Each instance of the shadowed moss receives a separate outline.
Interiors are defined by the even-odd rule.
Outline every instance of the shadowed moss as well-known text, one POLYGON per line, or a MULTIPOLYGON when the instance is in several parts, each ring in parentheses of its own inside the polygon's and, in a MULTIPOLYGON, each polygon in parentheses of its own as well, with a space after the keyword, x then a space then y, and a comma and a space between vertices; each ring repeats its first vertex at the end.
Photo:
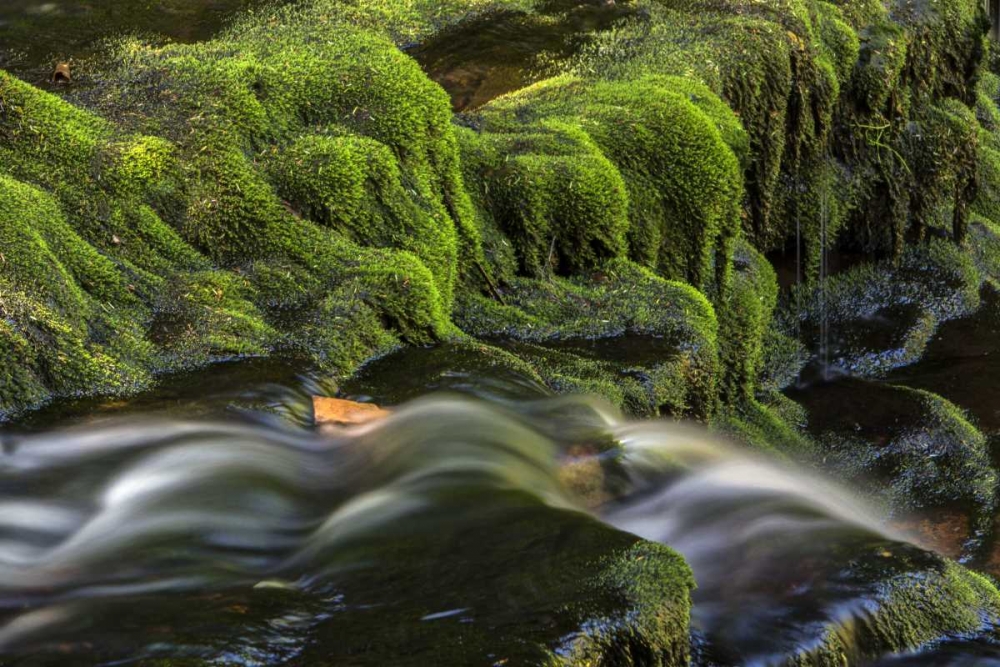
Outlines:
POLYGON ((608 263, 603 271, 587 279, 515 280, 505 294, 505 304, 476 295, 461 303, 455 322, 466 332, 485 338, 502 338, 534 344, 530 347, 516 346, 514 350, 536 364, 541 375, 555 387, 605 395, 634 414, 647 414, 657 411, 706 419, 715 410, 718 355, 717 323, 713 307, 703 295, 686 284, 667 281, 625 259, 608 263), (615 338, 626 336, 625 342, 616 343, 615 338), (630 349, 628 339, 636 341, 630 349))
POLYGON ((990 463, 986 439, 953 404, 934 394, 909 388, 892 386, 873 390, 869 398, 873 404, 884 400, 883 405, 897 404, 892 415, 909 414, 911 422, 892 427, 876 438, 868 430, 860 435, 850 434, 850 428, 817 436, 828 460, 849 479, 875 478, 884 482, 884 486, 871 494, 894 511, 902 512, 915 509, 950 506, 960 503, 971 510, 977 531, 989 526, 995 504, 994 492, 997 476, 990 463))
MULTIPOLYGON (((963 316, 975 311, 980 305, 980 287, 987 276, 978 266, 974 254, 948 241, 934 238, 920 245, 909 247, 899 261, 860 265, 828 279, 817 288, 804 286, 796 288, 784 306, 779 319, 786 335, 804 327, 818 329, 823 319, 834 329, 844 329, 861 320, 870 320, 887 310, 909 307, 917 311, 914 328, 907 335, 908 343, 917 346, 907 352, 906 359, 911 362, 920 356, 923 346, 941 322, 963 316)), ((889 369, 879 365, 872 369, 881 372, 889 369)))
POLYGON ((797 667, 832 667, 848 664, 863 664, 887 655, 915 651, 940 638, 957 636, 972 637, 986 633, 1000 613, 996 588, 989 580, 948 560, 901 545, 890 550, 880 546, 881 555, 866 554, 866 563, 854 565, 860 575, 880 578, 863 617, 853 617, 828 629, 817 645, 788 658, 785 664, 797 667), (893 565, 879 566, 878 558, 893 565))
POLYGON ((728 404, 734 405, 744 400, 753 398, 765 357, 764 343, 777 302, 778 286, 774 270, 764 257, 745 242, 740 242, 734 260, 736 267, 731 289, 719 307, 720 337, 720 356, 724 370, 723 383, 723 399, 728 404))

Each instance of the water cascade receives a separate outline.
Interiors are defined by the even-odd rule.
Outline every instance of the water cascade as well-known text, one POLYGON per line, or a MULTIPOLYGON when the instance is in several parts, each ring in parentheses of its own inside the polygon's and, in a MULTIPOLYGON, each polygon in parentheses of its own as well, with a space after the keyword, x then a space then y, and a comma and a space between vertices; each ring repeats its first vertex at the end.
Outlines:
MULTIPOLYGON (((544 562, 555 556, 547 547, 501 539, 514 516, 543 527, 546 535, 602 522, 679 550, 695 572, 693 626, 706 665, 741 655, 746 665, 812 650, 828 628, 842 632, 874 612, 887 578, 936 564, 935 558, 886 531, 850 494, 804 470, 742 453, 701 430, 667 423, 628 421, 600 401, 580 399, 488 402, 441 395, 405 405, 384 421, 322 435, 286 427, 129 420, 96 427, 5 440, 0 465, 0 615, 0 652, 14 665, 31 664, 29 656, 87 654, 98 645, 105 665, 125 657, 187 656, 228 664, 310 664, 308 655, 340 655, 345 628, 360 632, 376 621, 365 616, 373 604, 402 625, 409 649, 419 656, 426 638, 411 628, 454 617, 473 628, 495 624, 503 613, 486 601, 514 593, 468 585, 438 588, 439 572, 477 568, 462 557, 474 529, 485 550, 528 576, 555 576, 544 562), (564 473, 579 461, 607 500, 588 519, 581 487, 564 473), (409 545, 445 544, 436 567, 408 560, 409 545), (372 603, 365 588, 383 576, 391 583, 391 600, 372 603), (254 650, 235 651, 240 642, 251 642, 254 650)), ((550 619, 552 635, 539 640, 553 646, 566 639, 559 620, 550 619)), ((357 655, 355 664, 377 664, 386 654, 357 655)), ((516 607, 510 611, 533 623, 530 609, 516 607)), ((472 645, 462 659, 483 658, 472 645)))

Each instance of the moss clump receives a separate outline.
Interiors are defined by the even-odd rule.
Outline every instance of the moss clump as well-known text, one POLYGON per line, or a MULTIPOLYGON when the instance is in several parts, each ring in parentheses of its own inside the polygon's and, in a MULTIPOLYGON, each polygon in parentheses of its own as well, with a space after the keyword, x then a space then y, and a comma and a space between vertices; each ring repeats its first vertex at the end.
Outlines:
POLYGON ((628 196, 622 175, 579 126, 560 122, 548 122, 524 132, 498 133, 463 133, 463 156, 468 182, 477 184, 478 200, 484 213, 511 244, 518 258, 518 274, 540 277, 553 273, 571 275, 599 266, 603 260, 624 256, 626 249, 626 233, 628 229, 628 196))
POLYGON ((800 286, 783 305, 779 319, 785 335, 795 335, 805 330, 818 331, 823 323, 849 342, 853 330, 865 327, 882 314, 889 314, 898 323, 910 322, 901 339, 891 342, 898 352, 886 357, 883 350, 869 350, 864 344, 854 357, 846 350, 852 369, 858 372, 877 374, 917 359, 939 323, 972 313, 980 304, 980 287, 987 276, 978 266, 973 256, 961 247, 942 239, 931 239, 925 244, 908 248, 899 261, 860 265, 828 279, 815 288, 800 286), (878 356, 866 361, 860 357, 873 352, 878 356))
POLYGON ((451 291, 455 277, 457 241, 453 225, 441 225, 441 216, 446 218, 447 214, 410 195, 395 155, 387 145, 366 137, 310 135, 299 138, 280 154, 270 172, 278 194, 304 217, 342 232, 357 243, 367 246, 405 249, 419 257, 434 275, 438 286, 451 291))
POLYGON ((858 557, 850 568, 851 576, 875 579, 873 598, 866 603, 864 617, 854 616, 829 628, 817 646, 789 658, 786 664, 802 667, 823 667, 847 664, 862 664, 880 659, 886 655, 916 651, 943 637, 976 637, 984 634, 1000 613, 997 590, 986 578, 949 561, 905 545, 879 546, 858 557))
MULTIPOLYGON (((728 267, 729 242, 739 231, 740 165, 711 117, 691 99, 689 87, 674 91, 675 79, 650 78, 626 84, 591 81, 563 75, 492 102, 475 121, 483 135, 514 135, 506 140, 516 142, 518 134, 535 133, 553 121, 577 124, 621 174, 628 193, 628 256, 671 279, 682 279, 701 287, 712 285, 716 272, 728 267)), ((534 160, 522 162, 522 166, 538 168, 548 163, 553 142, 540 142, 534 160)), ((479 203, 497 220, 505 218, 493 201, 479 203)), ((716 118, 724 115, 720 105, 702 103, 716 118)), ((728 135, 738 134, 732 124, 725 125, 728 135)))
POLYGON ((571 648, 561 657, 571 664, 598 664, 613 656, 624 664, 685 664, 689 661, 690 643, 687 639, 690 620, 690 592, 695 586, 694 578, 683 559, 674 552, 660 545, 642 541, 602 564, 602 573, 593 584, 601 588, 625 591, 632 602, 629 618, 608 618, 601 622, 592 624, 590 629, 575 640, 571 648))
MULTIPOLYGON (((386 37, 338 22, 334 40, 315 21, 318 3, 309 10, 277 13, 288 19, 263 40, 255 38, 265 15, 250 17, 219 39, 196 45, 150 46, 127 40, 114 55, 119 64, 79 97, 96 115, 0 73, 0 173, 3 190, 17 190, 5 203, 31 204, 28 226, 21 228, 12 208, 3 212, 3 243, 21 306, 7 318, 11 348, 24 349, 24 331, 46 326, 82 350, 68 354, 87 366, 102 366, 100 381, 83 370, 64 380, 36 369, 14 374, 0 400, 5 410, 76 391, 126 391, 160 370, 231 357, 302 349, 339 372, 348 372, 364 358, 397 341, 420 343, 456 333, 448 319, 459 274, 481 256, 477 230, 458 167, 458 154, 447 97, 386 37), (374 331, 350 330, 337 342, 322 328, 349 321, 374 331), (345 297, 340 308, 328 303, 331 291, 345 297), (31 323, 45 314, 43 326, 31 323)), ((474 290, 482 276, 466 271, 474 290)))
POLYGON ((777 302, 778 286, 774 270, 764 257, 745 242, 740 242, 733 260, 736 266, 731 291, 727 293, 719 308, 720 318, 720 355, 725 373, 723 380, 723 396, 726 403, 734 405, 744 400, 753 398, 758 379, 763 370, 764 356, 764 343, 777 302))
POLYGON ((982 274, 995 285, 1000 278, 1000 227, 989 219, 973 216, 970 231, 969 245, 978 267, 982 274))
POLYGON ((801 458, 807 458, 816 453, 816 446, 809 437, 803 434, 804 416, 798 406, 777 393, 766 395, 762 400, 753 399, 742 401, 738 406, 722 408, 712 421, 712 429, 753 449, 780 456, 786 455, 801 458))
POLYGON ((809 431, 820 445, 825 460, 849 480, 878 479, 882 484, 868 487, 873 498, 894 512, 941 507, 961 507, 971 515, 976 530, 989 526, 996 501, 994 495, 997 474, 991 464, 986 439, 957 407, 937 395, 920 390, 854 379, 846 379, 802 393, 793 392, 791 398, 800 400, 809 412, 809 431))
POLYGON ((130 390, 149 382, 147 367, 153 348, 142 340, 140 325, 146 311, 133 296, 113 263, 82 240, 67 223, 53 197, 35 188, 0 174, 0 237, 4 241, 0 255, 0 320, 2 324, 4 380, 0 385, 0 414, 9 415, 49 397, 51 392, 74 394, 86 390, 112 393, 130 390))
POLYGON ((465 331, 484 338, 500 337, 539 345, 530 348, 520 347, 514 349, 537 363, 542 376, 557 387, 605 394, 634 413, 648 414, 662 407, 665 413, 706 418, 713 412, 716 399, 715 379, 718 372, 717 324, 713 307, 701 293, 685 284, 667 281, 631 262, 619 259, 588 279, 516 280, 505 291, 505 304, 475 294, 459 305, 456 322, 465 331))
POLYGON ((155 308, 156 314, 150 333, 151 340, 158 344, 167 360, 168 367, 172 369, 239 357, 266 355, 275 348, 279 332, 264 322, 263 315, 253 303, 255 295, 250 280, 230 273, 215 271, 204 271, 179 275, 168 283, 161 293, 155 308))
POLYGON ((974 114, 965 104, 950 98, 938 105, 923 109, 919 112, 917 129, 908 135, 908 154, 916 169, 914 173, 915 189, 911 199, 911 231, 919 239, 930 229, 945 227, 956 242, 960 243, 964 240, 968 224, 968 209, 978 194, 977 162, 978 158, 979 126, 974 114))

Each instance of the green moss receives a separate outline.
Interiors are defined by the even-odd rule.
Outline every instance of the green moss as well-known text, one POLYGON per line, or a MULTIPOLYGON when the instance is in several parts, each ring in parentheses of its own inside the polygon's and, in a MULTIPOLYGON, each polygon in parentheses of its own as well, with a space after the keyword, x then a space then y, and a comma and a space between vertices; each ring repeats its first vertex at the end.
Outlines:
POLYGON ((802 424, 801 415, 794 412, 780 394, 767 397, 771 404, 752 399, 744 401, 739 405, 722 409, 712 421, 712 429, 732 439, 756 450, 779 456, 793 456, 799 458, 806 458, 816 452, 815 444, 802 433, 802 424))
MULTIPOLYGON (((448 99, 389 38, 339 22, 335 28, 315 24, 319 3, 308 11, 278 12, 287 23, 270 27, 267 41, 255 38, 264 16, 250 17, 220 39, 196 45, 150 46, 127 40, 116 51, 119 66, 84 94, 86 104, 104 119, 0 73, 0 160, 4 191, 27 184, 50 194, 32 204, 31 228, 21 229, 4 210, 3 243, 19 293, 31 288, 13 323, 16 332, 30 327, 27 313, 43 307, 68 320, 74 344, 100 356, 119 389, 145 380, 151 372, 223 358, 304 349, 343 373, 395 341, 422 343, 456 333, 448 318, 460 270, 473 290, 483 278, 470 270, 482 253, 473 212, 462 182, 448 99), (349 322, 375 330, 347 332, 339 343, 320 327, 349 322), (331 292, 350 296, 339 310, 326 300, 331 292), (108 348, 103 339, 124 341, 108 348)), ((75 384, 32 373, 47 395, 107 389, 111 382, 74 372, 75 384)), ((23 206, 29 190, 21 189, 7 202, 23 206)))
POLYGON ((113 393, 130 390, 147 382, 151 348, 141 340, 139 327, 145 312, 117 271, 115 265, 82 240, 67 223, 53 197, 39 190, 0 174, 0 316, 4 322, 3 365, 9 369, 0 388, 0 412, 11 413, 59 393, 74 393, 87 389, 113 393))
POLYGON ((634 414, 660 413, 706 419, 715 409, 718 367, 717 326, 714 308, 702 294, 688 285, 667 281, 630 262, 619 259, 588 279, 516 280, 505 293, 505 305, 481 296, 470 296, 458 309, 456 323, 464 330, 479 337, 501 337, 544 345, 513 350, 535 362, 542 376, 555 388, 582 390, 603 395, 634 414), (627 337, 618 343, 615 337, 627 337), (597 346, 607 340, 608 346, 597 346))
POLYGON ((830 628, 817 646, 790 658, 787 664, 799 667, 822 667, 869 662, 885 655, 915 651, 942 637, 977 636, 986 631, 1000 612, 996 588, 984 577, 945 559, 905 548, 889 550, 878 547, 882 554, 866 554, 865 565, 855 565, 858 576, 881 577, 874 599, 867 605, 865 619, 855 618, 830 628))
POLYGON ((911 198, 912 228, 919 238, 930 228, 945 227, 957 242, 963 241, 968 228, 968 205, 975 200, 978 191, 977 160, 979 137, 979 125, 972 111, 958 100, 949 99, 936 106, 921 110, 918 129, 908 136, 909 160, 915 165, 914 178, 916 188, 911 198))
POLYGON ((244 356, 263 356, 272 350, 277 338, 277 332, 264 322, 263 315, 253 304, 253 288, 247 279, 230 273, 218 271, 204 271, 177 276, 163 291, 156 306, 156 316, 151 333, 152 339, 159 344, 167 358, 169 367, 200 365, 212 361, 244 356))
POLYGON ((626 249, 626 235, 629 225, 627 188, 621 174, 583 129, 570 123, 553 121, 540 123, 523 132, 464 134, 463 148, 469 182, 477 184, 477 201, 492 222, 510 243, 518 260, 518 272, 524 275, 543 276, 553 272, 563 275, 570 275, 599 266, 603 260, 624 256, 626 249))
POLYGON ((995 503, 994 492, 997 476, 991 465, 986 439, 957 407, 935 394, 903 387, 892 386, 878 389, 870 398, 910 415, 915 422, 904 426, 892 426, 871 441, 857 437, 848 427, 819 437, 826 460, 849 479, 879 479, 883 484, 871 488, 873 496, 894 511, 903 512, 916 509, 958 505, 970 511, 976 529, 983 529, 990 523, 995 503))
POLYGON ((911 305, 926 313, 935 324, 972 313, 980 304, 979 290, 984 278, 973 257, 961 247, 941 239, 931 239, 923 245, 909 247, 899 261, 860 265, 829 278, 819 287, 799 287, 788 303, 788 307, 796 306, 791 320, 800 319, 802 324, 817 327, 824 316, 832 327, 844 326, 851 321, 875 316, 878 312, 895 307, 911 305))
POLYGON ((976 96, 975 112, 978 120, 983 129, 990 133, 996 133, 1000 128, 1000 111, 997 107, 997 101, 1000 97, 1000 78, 997 74, 988 71, 982 73, 975 90, 976 96))
POLYGON ((860 48, 858 66, 853 78, 852 89, 856 102, 862 104, 867 111, 879 113, 885 109, 891 94, 899 86, 899 79, 906 63, 908 43, 904 29, 900 26, 886 21, 873 24, 862 30, 860 34, 860 48))
POLYGON ((871 633, 900 650, 919 646, 944 634, 967 634, 982 631, 985 619, 994 619, 1000 612, 997 589, 984 577, 949 561, 943 561, 939 571, 929 574, 904 575, 891 582, 887 599, 875 617, 871 633))
POLYGON ((736 405, 745 400, 752 400, 765 359, 764 342, 771 324, 773 314, 777 303, 778 287, 774 270, 764 257, 745 242, 741 242, 737 249, 734 261, 736 268, 730 291, 719 308, 720 346, 720 357, 724 371, 722 388, 724 403, 736 405))
POLYGON ((629 229, 627 235, 630 257, 669 278, 683 279, 699 286, 710 285, 714 270, 728 266, 728 241, 738 233, 740 188, 739 164, 712 120, 687 94, 669 89, 670 80, 654 79, 627 83, 590 82, 574 77, 557 77, 495 101, 484 112, 481 120, 484 133, 505 133, 530 131, 554 119, 572 119, 587 133, 624 178, 629 198, 629 229))
MULTIPOLYGON (((979 9, 969 0, 890 13, 876 3, 841 5, 799 0, 766 3, 636 0, 632 18, 584 38, 580 56, 549 63, 565 73, 495 101, 454 125, 448 96, 398 46, 480 13, 505 9, 544 23, 555 7, 528 0, 409 2, 309 0, 248 15, 219 38, 201 44, 156 46, 125 39, 112 56, 113 67, 75 97, 90 113, 0 73, 0 173, 49 197, 39 234, 63 221, 69 245, 43 238, 53 254, 44 267, 22 257, 39 242, 11 230, 22 314, 44 306, 58 314, 81 305, 88 325, 71 322, 80 346, 111 357, 121 387, 164 368, 230 356, 302 351, 341 373, 398 343, 422 344, 460 335, 451 318, 473 333, 507 333, 523 342, 627 334, 675 337, 682 352, 626 378, 613 362, 580 357, 564 376, 613 393, 623 402, 709 418, 718 399, 756 401, 773 301, 773 278, 746 247, 732 260, 741 228, 759 251, 782 243, 795 225, 805 236, 811 276, 823 251, 845 235, 867 247, 897 247, 910 217, 918 236, 946 221, 961 241, 977 181, 991 181, 989 153, 974 151, 980 132, 967 108, 981 45, 979 9), (52 281, 37 278, 51 265, 52 281), (943 159, 960 147, 959 160, 943 159)), ((990 79, 978 85, 985 119, 989 120, 990 79)), ((52 384, 33 370, 16 381, 20 386, 52 384)), ((9 325, 25 341, 26 314, 9 325)))
POLYGON ((995 282, 1000 280, 1000 227, 989 219, 973 216, 970 231, 969 247, 979 269, 984 277, 995 282))
POLYGON ((816 22, 821 45, 834 68, 837 79, 841 87, 848 84, 854 74, 854 70, 860 56, 861 45, 859 37, 853 28, 847 23, 842 9, 833 4, 821 1, 816 3, 816 22))
POLYGON ((690 591, 695 587, 694 578, 683 558, 668 548, 648 542, 638 542, 628 550, 601 564, 601 574, 594 583, 599 588, 626 591, 632 608, 628 620, 609 618, 591 625, 586 632, 574 640, 572 647, 560 660, 573 664, 602 664, 612 655, 624 664, 660 663, 669 665, 689 662, 690 591))

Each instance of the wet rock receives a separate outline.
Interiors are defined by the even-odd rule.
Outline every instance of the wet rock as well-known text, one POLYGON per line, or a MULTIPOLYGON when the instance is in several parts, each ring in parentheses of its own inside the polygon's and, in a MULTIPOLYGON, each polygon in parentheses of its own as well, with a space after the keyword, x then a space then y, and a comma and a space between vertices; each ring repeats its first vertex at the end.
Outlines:
POLYGON ((808 412, 808 430, 820 444, 825 462, 896 511, 957 506, 973 514, 973 532, 983 530, 995 506, 994 491, 998 478, 990 459, 986 439, 957 407, 937 395, 924 391, 852 378, 840 378, 833 381, 788 391, 788 396, 802 404, 808 412), (865 480, 877 480, 886 486, 869 484, 865 480))
POLYGON ((990 434, 1000 432, 1000 390, 996 382, 1000 369, 1000 295, 994 287, 986 285, 982 293, 982 306, 975 314, 944 323, 930 342, 923 357, 919 362, 892 372, 887 379, 891 382, 938 393, 968 412, 980 428, 990 434))
POLYGON ((975 312, 980 306, 980 286, 989 276, 977 267, 973 257, 949 242, 935 240, 925 246, 908 248, 898 263, 861 264, 828 279, 825 283, 799 286, 783 300, 779 313, 780 330, 785 334, 805 341, 814 356, 813 372, 839 374, 847 373, 862 377, 878 378, 919 360, 940 324, 975 312))

